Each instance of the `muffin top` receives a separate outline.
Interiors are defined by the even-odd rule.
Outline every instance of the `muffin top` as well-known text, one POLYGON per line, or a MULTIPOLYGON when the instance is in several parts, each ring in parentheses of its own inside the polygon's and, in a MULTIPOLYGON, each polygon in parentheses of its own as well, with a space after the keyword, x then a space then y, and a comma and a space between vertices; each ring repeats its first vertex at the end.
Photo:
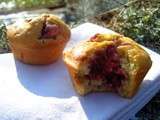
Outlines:
POLYGON ((43 15, 36 17, 32 19, 25 20, 21 23, 17 23, 7 26, 7 35, 10 43, 13 44, 20 44, 25 47, 37 48, 46 47, 52 46, 56 44, 66 43, 69 40, 70 36, 70 30, 68 26, 60 19, 56 16, 51 14, 43 14, 43 15))

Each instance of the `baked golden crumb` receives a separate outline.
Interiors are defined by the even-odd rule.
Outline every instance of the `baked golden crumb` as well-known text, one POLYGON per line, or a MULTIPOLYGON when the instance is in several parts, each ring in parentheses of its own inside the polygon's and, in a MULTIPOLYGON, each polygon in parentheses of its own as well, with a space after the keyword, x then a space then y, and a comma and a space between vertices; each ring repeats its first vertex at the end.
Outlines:
POLYGON ((23 21, 22 23, 14 24, 7 26, 7 35, 9 40, 9 44, 15 57, 25 63, 32 64, 49 64, 57 60, 62 54, 62 52, 66 44, 70 37, 70 30, 68 26, 60 19, 56 16, 51 14, 44 14, 37 17, 23 21))
POLYGON ((71 76, 73 84, 76 90, 80 95, 84 95, 91 92, 106 91, 115 92, 124 97, 129 98, 133 97, 136 93, 143 79, 150 68, 152 64, 151 58, 147 52, 143 49, 135 42, 129 38, 123 36, 118 34, 97 34, 85 42, 80 43, 74 47, 68 50, 64 51, 63 58, 65 62, 71 76))

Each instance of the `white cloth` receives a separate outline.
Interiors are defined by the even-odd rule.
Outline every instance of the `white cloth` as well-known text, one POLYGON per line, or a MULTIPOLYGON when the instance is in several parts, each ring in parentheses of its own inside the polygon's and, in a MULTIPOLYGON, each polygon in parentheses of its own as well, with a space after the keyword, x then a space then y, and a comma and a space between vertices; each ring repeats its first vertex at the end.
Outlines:
MULTIPOLYGON (((159 89, 160 83, 159 79, 160 73, 160 69, 159 65, 160 61, 160 56, 156 53, 145 48, 151 56, 153 63, 152 67, 145 78, 139 90, 137 95, 132 99, 125 99, 115 94, 111 93, 93 93, 88 95, 84 97, 78 96, 73 88, 67 69, 61 59, 55 63, 50 65, 41 66, 24 64, 14 59, 12 54, 4 54, 0 55, 0 120, 120 120, 120 119, 124 120, 128 118, 133 115, 147 103, 155 94, 159 89)), ((72 29, 72 35, 71 40, 68 44, 68 46, 73 45, 74 43, 87 38, 98 32, 98 33, 105 32, 113 32, 109 30, 89 23, 86 23, 76 28, 72 29)))

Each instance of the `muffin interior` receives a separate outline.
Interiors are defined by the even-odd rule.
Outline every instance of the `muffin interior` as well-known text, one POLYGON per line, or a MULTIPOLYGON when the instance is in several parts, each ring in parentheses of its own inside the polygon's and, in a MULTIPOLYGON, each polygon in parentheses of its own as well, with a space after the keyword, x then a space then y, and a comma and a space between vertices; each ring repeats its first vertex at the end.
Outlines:
POLYGON ((121 66, 120 60, 120 56, 118 54, 116 46, 112 45, 110 45, 105 48, 101 50, 96 51, 93 56, 92 56, 88 62, 88 70, 89 70, 88 74, 85 74, 84 76, 85 80, 88 80, 88 86, 89 86, 93 89, 108 89, 114 91, 118 91, 122 85, 122 83, 123 81, 129 79, 127 78, 127 74, 126 72, 121 66))
POLYGON ((111 87, 116 90, 121 86, 121 81, 125 79, 126 79, 126 74, 124 70, 125 69, 122 69, 120 62, 120 58, 117 51, 115 46, 111 45, 109 46, 103 50, 97 51, 96 52, 94 56, 89 62, 89 73, 86 77, 90 78, 88 79, 90 80, 94 79, 95 80, 101 80, 105 82, 106 86, 107 87, 111 87))

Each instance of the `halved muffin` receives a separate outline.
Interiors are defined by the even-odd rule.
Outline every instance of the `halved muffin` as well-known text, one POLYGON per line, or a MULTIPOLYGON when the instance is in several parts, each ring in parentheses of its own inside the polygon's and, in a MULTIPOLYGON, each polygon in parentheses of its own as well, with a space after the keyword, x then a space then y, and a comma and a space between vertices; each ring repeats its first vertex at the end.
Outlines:
POLYGON ((73 81, 73 84, 76 90, 80 95, 84 95, 91 92, 102 91, 110 91, 115 92, 122 96, 129 98, 133 97, 137 91, 143 79, 150 68, 152 64, 151 59, 147 52, 143 49, 135 42, 129 38, 123 36, 118 34, 97 34, 88 40, 84 42, 80 43, 74 47, 68 50, 64 51, 63 57, 73 81))
POLYGON ((68 26, 60 19, 56 16, 51 14, 44 14, 37 17, 23 21, 22 23, 18 23, 7 26, 7 35, 9 40, 9 44, 15 57, 25 63, 32 64, 49 64, 57 60, 62 54, 62 52, 64 48, 70 37, 70 30, 68 26))

